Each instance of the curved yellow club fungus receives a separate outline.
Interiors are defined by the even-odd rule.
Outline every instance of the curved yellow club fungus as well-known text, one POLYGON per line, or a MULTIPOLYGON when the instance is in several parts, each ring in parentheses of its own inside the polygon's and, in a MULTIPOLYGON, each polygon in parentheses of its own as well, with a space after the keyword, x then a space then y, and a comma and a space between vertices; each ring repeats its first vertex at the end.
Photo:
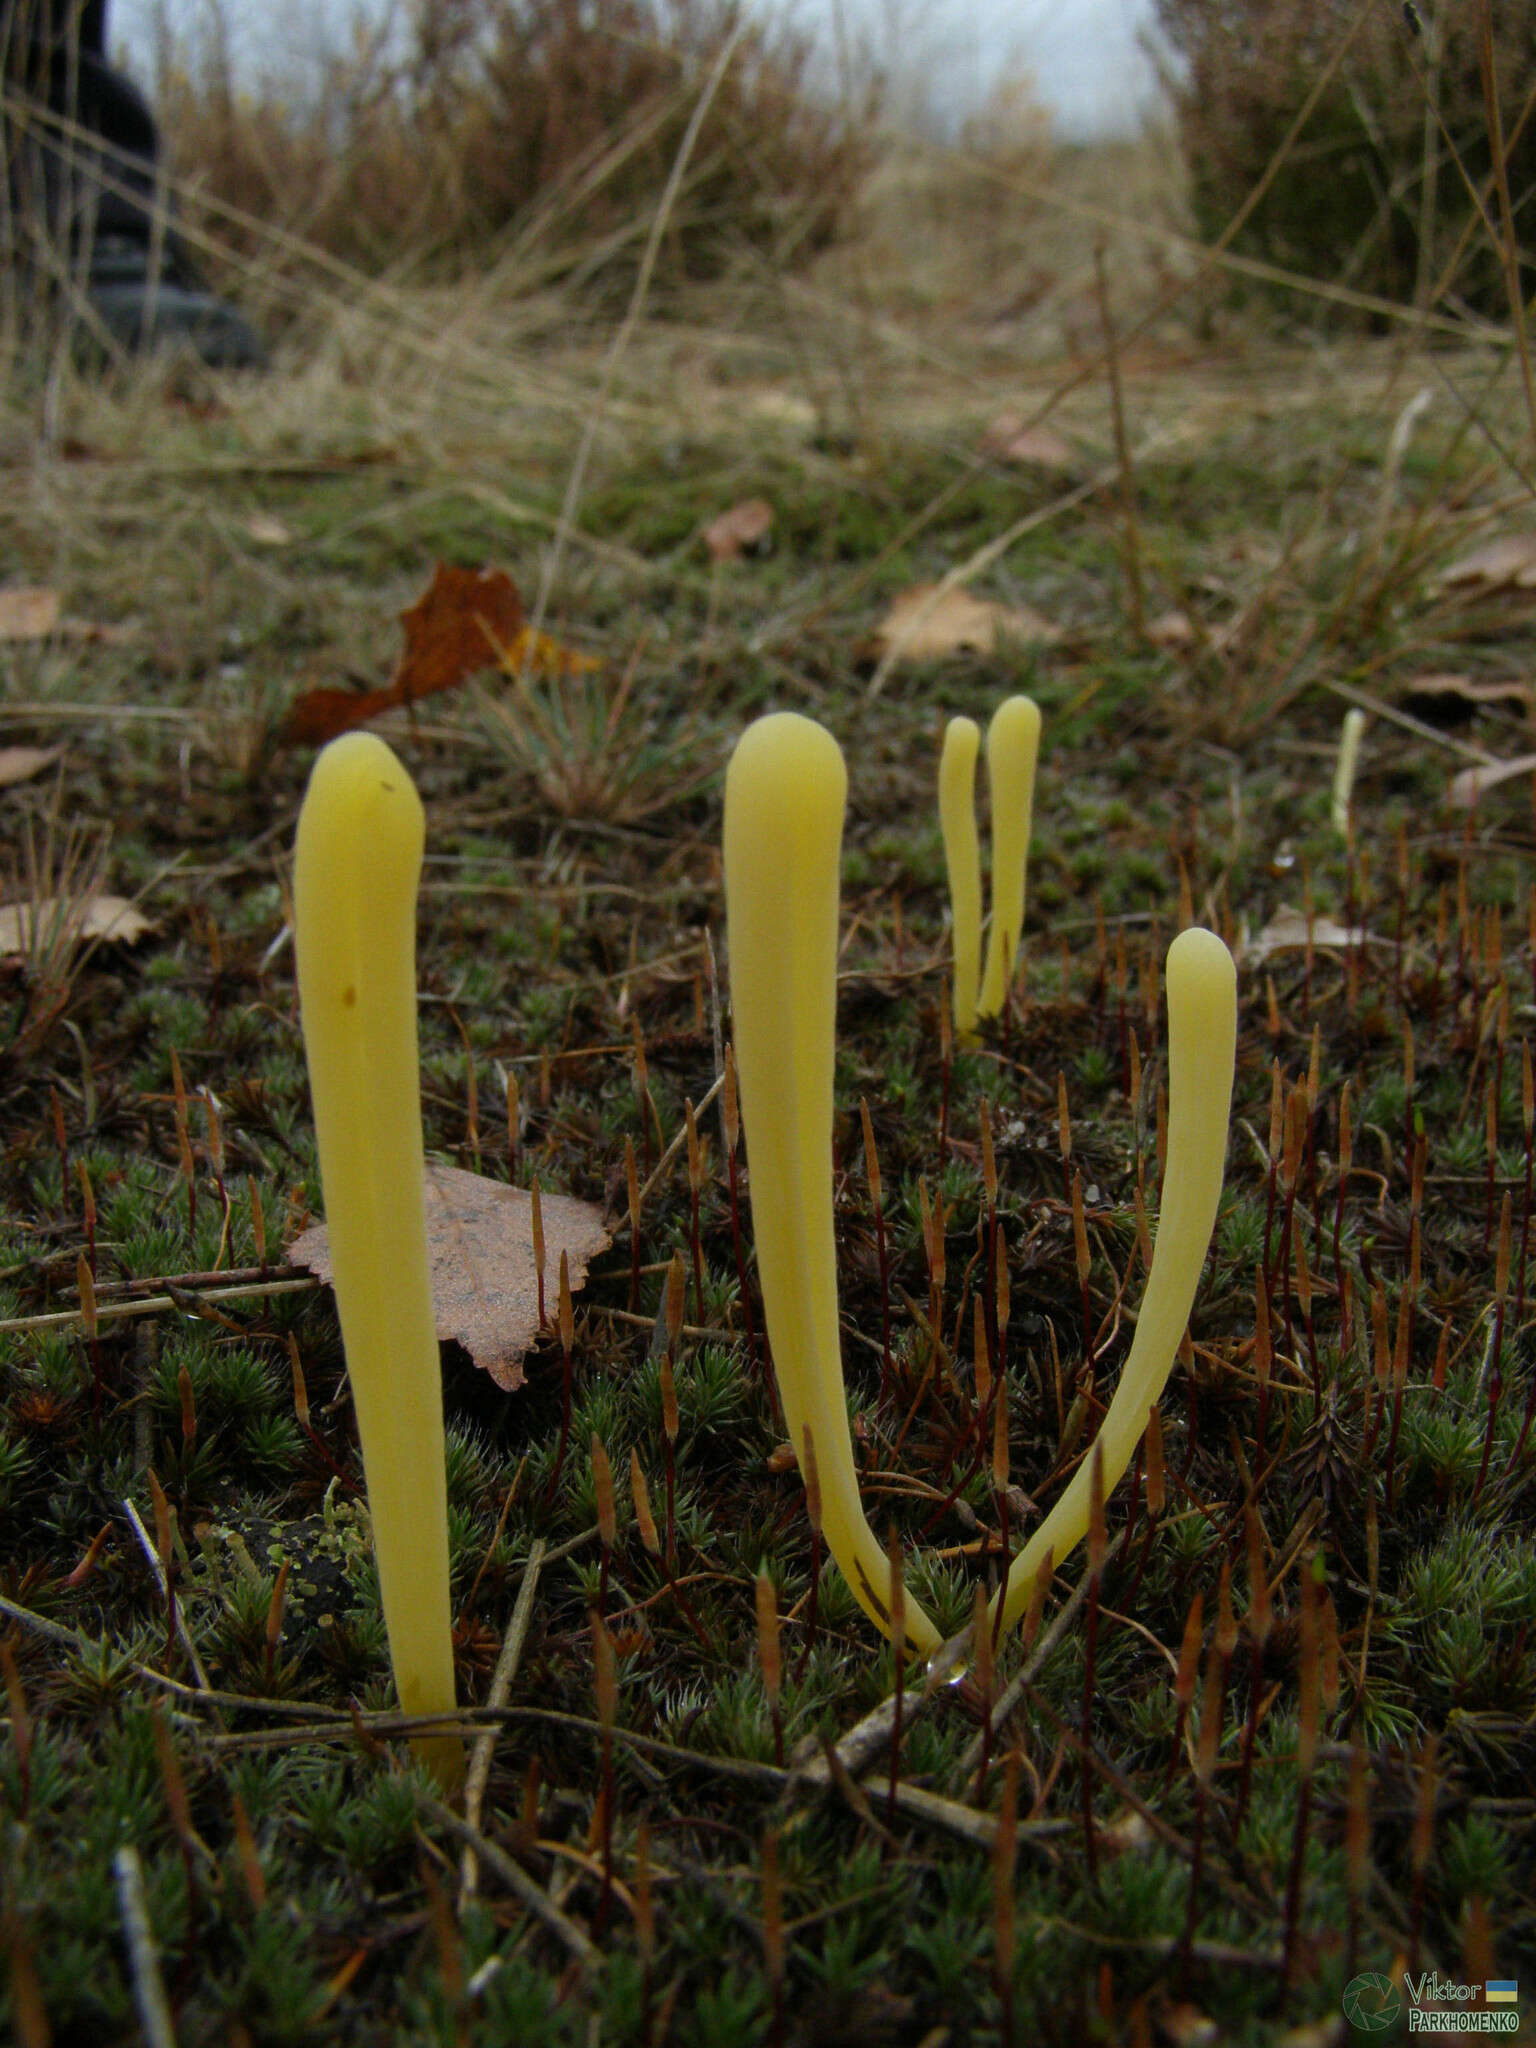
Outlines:
MULTIPOLYGON (((299 819, 294 871, 294 934, 300 999, 338 1312, 359 1432, 392 1666, 401 1706, 410 1715, 455 1711, 441 1378, 427 1258, 416 1014, 415 913, 424 837, 423 809, 406 769, 378 736, 357 731, 332 741, 315 762, 299 819)), ((416 1738, 412 1746, 444 1790, 453 1790, 464 1772, 462 1742, 446 1734, 416 1738)))
POLYGON ((1165 1386, 1190 1314, 1217 1213, 1223 1181, 1236 1043, 1236 976, 1231 954, 1215 933, 1192 927, 1173 940, 1166 962, 1169 1058, 1169 1112, 1164 1191, 1150 1270, 1129 1355, 1094 1445, 1050 1513, 1015 1559, 1002 1592, 1001 1628, 1013 1625, 1027 1608, 1040 1563, 1048 1549, 1058 1565, 1088 1530, 1093 1454, 1102 1448, 1103 1494, 1106 1499, 1125 1471, 1165 1386))
POLYGON ((982 1018, 999 1016, 1015 971, 1024 918, 1026 871, 1041 728, 1040 708, 1028 696, 1018 695, 1006 699, 990 720, 987 738, 988 777, 991 801, 991 922, 986 961, 977 1008, 982 1018))
POLYGON ((946 725, 939 772, 939 809, 951 902, 953 962, 952 997, 955 1031, 962 1043, 974 1037, 981 976, 982 887, 980 853, 974 801, 975 768, 980 744, 979 727, 968 717, 954 717, 946 725))
MULTIPOLYGON (((889 1634, 891 1566, 859 1502, 840 1353, 831 1176, 840 851, 847 779, 841 751, 822 726, 787 712, 764 717, 750 726, 734 750, 725 785, 724 857, 735 1059, 750 1178, 751 1207, 768 1336, 790 1441, 799 1457, 805 1428, 811 1432, 821 1493, 824 1541, 860 1605, 889 1634)), ((931 1655, 941 1641, 933 1622, 908 1592, 903 1634, 918 1651, 931 1655)))

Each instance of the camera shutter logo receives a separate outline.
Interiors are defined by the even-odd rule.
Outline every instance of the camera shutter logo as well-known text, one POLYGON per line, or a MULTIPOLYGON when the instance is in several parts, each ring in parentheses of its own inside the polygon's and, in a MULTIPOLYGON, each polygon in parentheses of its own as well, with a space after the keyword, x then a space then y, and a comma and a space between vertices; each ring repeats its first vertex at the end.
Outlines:
POLYGON ((1401 2011, 1401 1996, 1391 1978, 1382 1973, 1363 1973, 1351 1979, 1344 1989, 1342 2000, 1343 2013, 1352 2028, 1371 2033, 1385 2032, 1395 2024, 1401 2011))

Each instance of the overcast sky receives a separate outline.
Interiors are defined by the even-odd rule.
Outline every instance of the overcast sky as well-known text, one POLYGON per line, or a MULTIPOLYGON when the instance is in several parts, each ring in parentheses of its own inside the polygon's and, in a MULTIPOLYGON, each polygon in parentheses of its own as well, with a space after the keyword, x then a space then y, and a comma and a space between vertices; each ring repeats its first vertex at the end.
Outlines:
MULTIPOLYGON (((960 114, 984 100, 991 85, 1008 73, 1028 70, 1063 134, 1076 135, 1132 126, 1155 93, 1152 72, 1137 40, 1152 14, 1153 0, 925 0, 805 0, 787 0, 793 18, 824 33, 830 45, 839 16, 896 75, 919 81, 935 112, 960 114)), ((282 71, 312 56, 318 41, 345 48, 354 13, 384 14, 391 0, 223 0, 237 64, 282 71)), ((139 73, 148 76, 155 16, 161 11, 175 32, 193 32, 208 21, 214 0, 110 0, 109 33, 114 48, 125 48, 139 73)), ((762 0, 769 12, 784 8, 784 0, 762 0)), ((392 1, 403 17, 410 0, 392 1)))

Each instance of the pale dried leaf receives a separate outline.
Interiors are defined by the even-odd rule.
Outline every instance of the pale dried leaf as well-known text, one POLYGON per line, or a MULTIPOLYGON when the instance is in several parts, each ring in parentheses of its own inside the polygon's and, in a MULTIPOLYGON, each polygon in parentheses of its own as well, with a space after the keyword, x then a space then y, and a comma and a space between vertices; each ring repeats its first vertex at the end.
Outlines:
POLYGON ((741 501, 709 522, 703 530, 703 539, 711 558, 716 561, 734 560, 747 551, 760 551, 769 539, 773 522, 773 509, 765 499, 759 497, 741 501))
POLYGON ((759 418, 788 427, 810 430, 818 424, 816 405, 802 395, 771 386, 749 394, 744 401, 745 409, 759 418))
POLYGON ((947 589, 925 583, 897 594, 874 634, 878 654, 908 661, 941 659, 965 651, 990 654, 1006 639, 1049 644, 1060 638, 1060 631, 1032 610, 979 598, 960 585, 947 589))
MULTIPOLYGON (((525 1380, 521 1361, 539 1333, 537 1276, 532 1245, 531 1198, 528 1191, 454 1168, 428 1165, 426 1183, 426 1225, 435 1321, 438 1339, 458 1343, 504 1392, 516 1390, 525 1380)), ((545 1288, 547 1320, 553 1323, 561 1253, 566 1253, 572 1293, 583 1286, 589 1261, 612 1243, 599 1209, 579 1199, 541 1192, 541 1215, 546 1248, 545 1288)), ((287 1248, 288 1262, 306 1267, 326 1285, 333 1280, 328 1233, 323 1223, 305 1232, 287 1248)))
POLYGON ((1127 1854, 1142 1855, 1150 1851, 1156 1839, 1150 1826, 1143 1815, 1133 1809, 1125 1809, 1106 1825, 1095 1829, 1095 1840, 1101 1856, 1115 1857, 1127 1854))
POLYGON ((8 787, 30 779, 59 759, 63 752, 63 747, 43 748, 28 746, 0 747, 0 787, 8 787))
POLYGON ((0 641, 27 641, 47 638, 58 626, 62 609, 59 593, 51 588, 35 586, 14 586, 0 590, 0 641))
POLYGON ((1428 673, 1409 679, 1401 686, 1406 697, 1432 701, 1453 697, 1472 705, 1507 701, 1529 705, 1532 695, 1531 683, 1512 678, 1479 682, 1462 672, 1428 673))
POLYGON ((15 957, 29 953, 35 941, 47 944, 66 932, 76 944, 101 939, 130 945, 153 929, 152 923, 135 905, 116 895, 101 894, 83 898, 44 898, 37 902, 19 902, 0 906, 0 957, 15 957))
POLYGON ((89 644, 122 645, 132 641, 137 630, 133 622, 103 623, 78 619, 66 616, 59 621, 57 630, 61 638, 89 644))
POLYGON ((1513 534, 1495 539, 1455 562, 1443 572, 1439 580, 1443 587, 1463 588, 1536 587, 1536 534, 1513 534))
POLYGON ((291 531, 281 520, 268 513, 256 513, 244 522, 244 530, 251 541, 262 546, 280 546, 288 544, 293 538, 291 531))
POLYGON ((1222 2039, 1222 2031, 1213 2018, 1190 2002, 1164 2004, 1158 2015, 1160 2032, 1173 2048, 1210 2048, 1222 2039))
POLYGON ((1536 753, 1529 753, 1512 759, 1470 767, 1454 777, 1447 790, 1447 801, 1455 807, 1470 808, 1488 791, 1507 780, 1536 771, 1536 753))
POLYGON ((1070 444, 1054 429, 1042 423, 1026 426, 1019 414, 1005 412, 991 423, 983 440, 983 451, 996 459, 1045 470, 1074 472, 1081 466, 1080 459, 1070 444))
MULTIPOLYGON (((1239 948, 1244 963, 1259 964, 1278 952, 1304 950, 1309 942, 1308 920, 1304 912, 1282 907, 1256 936, 1245 936, 1239 948)), ((1311 923, 1311 944, 1318 949, 1338 949, 1356 947, 1375 942, 1376 936, 1361 926, 1347 927, 1326 916, 1314 914, 1311 923)))
POLYGON ((1147 625, 1147 637, 1154 645, 1171 650, 1184 650, 1194 645, 1198 637, 1194 624, 1184 611, 1172 610, 1159 615, 1147 625))

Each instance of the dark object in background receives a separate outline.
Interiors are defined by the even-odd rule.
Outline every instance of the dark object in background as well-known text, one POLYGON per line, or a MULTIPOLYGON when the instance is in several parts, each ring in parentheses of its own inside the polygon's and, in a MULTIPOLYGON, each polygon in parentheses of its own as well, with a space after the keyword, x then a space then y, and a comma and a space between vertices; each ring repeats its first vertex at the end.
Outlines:
POLYGON ((10 262, 37 278, 36 245, 40 239, 84 268, 85 299, 113 343, 128 353, 184 344, 214 368, 261 367, 266 352, 243 316, 209 291, 164 216, 163 196, 157 194, 158 135, 150 109, 136 85, 106 62, 106 0, 0 0, 0 68, 9 101, 0 125, 6 165, 10 262))

